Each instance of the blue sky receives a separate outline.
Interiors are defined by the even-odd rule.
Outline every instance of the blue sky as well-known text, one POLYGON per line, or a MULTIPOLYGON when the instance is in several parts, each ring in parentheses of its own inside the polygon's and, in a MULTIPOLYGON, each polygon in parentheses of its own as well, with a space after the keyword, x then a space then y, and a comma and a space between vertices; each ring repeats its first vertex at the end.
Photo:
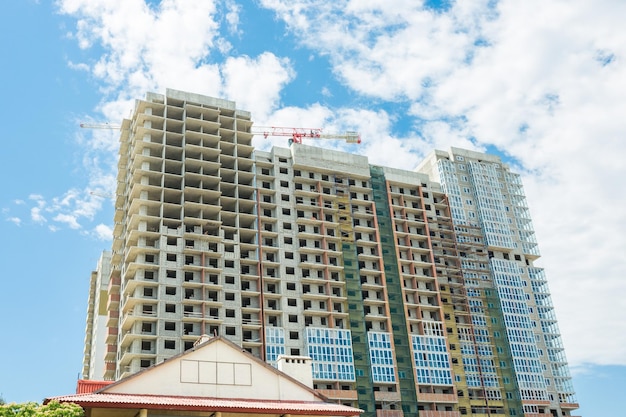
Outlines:
MULTIPOLYGON (((626 13, 626 3, 619 0, 477 0, 473 2, 393 0, 383 2, 336 0, 183 1, 27 0, 6 2, 0 15, 1 92, 0 133, 4 147, 0 153, 2 264, 0 298, 0 394, 6 401, 41 401, 44 397, 72 393, 81 368, 88 281, 102 250, 111 248, 112 201, 90 193, 110 194, 114 191, 117 138, 114 131, 79 129, 79 123, 88 121, 119 123, 145 91, 164 92, 167 87, 235 100, 240 108, 250 110, 257 125, 321 127, 328 131, 359 130, 364 144, 348 149, 368 156, 373 163, 411 170, 431 149, 454 146, 493 151, 505 156, 523 174, 525 187, 550 286, 581 406, 578 414, 588 416, 620 415, 617 387, 624 386, 626 355, 625 263, 626 198, 624 194, 626 111, 626 36, 621 19, 626 13)), ((256 146, 286 145, 283 140, 257 140, 256 146)))

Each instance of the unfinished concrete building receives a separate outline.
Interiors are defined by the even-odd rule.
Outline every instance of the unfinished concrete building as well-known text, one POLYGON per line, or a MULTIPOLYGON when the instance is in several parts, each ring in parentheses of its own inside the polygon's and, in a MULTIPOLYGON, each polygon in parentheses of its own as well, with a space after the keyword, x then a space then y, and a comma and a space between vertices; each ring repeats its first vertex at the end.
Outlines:
MULTIPOLYGON (((95 375, 92 348, 85 357, 84 378, 118 380, 187 350, 203 334, 223 336, 272 365, 283 355, 307 356, 312 359, 314 388, 331 400, 362 409, 365 416, 392 417, 417 414, 430 417, 517 415, 539 417, 569 415, 577 406, 543 270, 532 265, 539 255, 519 178, 496 157, 457 149, 435 152, 415 172, 371 165, 366 157, 299 144, 262 151, 252 148, 252 114, 238 109, 233 102, 168 89, 165 95, 151 93, 137 103, 131 119, 122 122, 114 233, 110 265, 98 267, 100 274, 107 272, 106 311, 98 310, 108 330, 98 348, 104 358, 103 375, 95 375)), ((89 323, 97 315, 91 294, 89 323)), ((93 346, 92 327, 87 326, 88 339, 93 346)))

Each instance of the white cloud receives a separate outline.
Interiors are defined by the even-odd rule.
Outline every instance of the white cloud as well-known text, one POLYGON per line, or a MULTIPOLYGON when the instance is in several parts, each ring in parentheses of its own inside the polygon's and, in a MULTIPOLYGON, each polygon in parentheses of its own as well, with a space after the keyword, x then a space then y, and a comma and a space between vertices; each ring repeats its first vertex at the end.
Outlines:
POLYGON ((111 241, 113 237, 113 229, 109 226, 102 224, 100 224, 95 227, 93 231, 96 236, 99 240, 107 241, 111 241))
MULTIPOLYGON (((58 3, 60 12, 78 18, 75 36, 86 49, 96 44, 104 48, 105 52, 96 63, 88 63, 93 75, 102 81, 105 102, 116 101, 128 101, 141 96, 148 91, 162 91, 167 87, 192 90, 199 85, 217 87, 214 92, 219 93, 219 71, 216 65, 201 62, 206 59, 218 36, 218 23, 216 19, 216 1, 207 1, 191 3, 177 0, 161 1, 157 7, 149 8, 142 0, 131 0, 116 4, 103 0, 62 0, 58 3)), ((125 107, 123 112, 104 112, 113 121, 127 116, 125 107)), ((112 110, 116 106, 108 104, 108 109, 112 110)))
POLYGON ((42 224, 46 222, 46 218, 42 215, 42 211, 45 209, 46 203, 42 196, 37 194, 30 194, 29 199, 35 202, 36 206, 31 208, 30 211, 31 219, 36 223, 42 224))
MULTIPOLYGON (((28 197, 29 199, 34 201, 38 203, 39 204, 45 204, 43 200, 43 196, 40 194, 30 194, 28 197)), ((21 200, 16 200, 16 202, 19 201, 21 200)))
POLYGON ((255 59, 244 56, 240 57, 228 58, 222 66, 222 71, 224 78, 224 96, 236 101, 238 107, 251 111, 256 119, 265 119, 269 113, 276 109, 280 102, 280 90, 293 78, 294 74, 287 59, 280 59, 270 53, 264 53, 255 59))
POLYGON ((32 207, 30 211, 31 213, 31 218, 35 223, 39 223, 41 224, 46 222, 47 221, 45 217, 41 214, 42 209, 39 207, 32 207))
POLYGON ((84 63, 74 63, 70 61, 68 61, 68 67, 75 70, 89 72, 90 68, 89 65, 88 65, 84 63))
POLYGON ((67 225, 72 229, 81 229, 81 227, 77 220, 75 216, 67 214, 58 214, 52 219, 58 222, 63 223, 67 225))
MULTIPOLYGON (((170 88, 234 100, 243 108, 266 113, 278 104, 279 91, 294 77, 289 61, 266 51, 257 57, 232 56, 221 62, 216 55, 231 50, 230 42, 220 34, 220 21, 224 20, 231 34, 240 35, 239 20, 241 6, 230 0, 224 2, 224 10, 219 9, 217 1, 189 2, 178 0, 163 1, 156 7, 150 8, 140 0, 131 0, 114 5, 104 0, 60 0, 59 12, 78 18, 75 37, 87 48, 97 44, 104 48, 105 52, 96 63, 71 64, 82 69, 86 64, 94 76, 102 82, 104 98, 98 110, 109 120, 120 120, 128 115, 134 100, 149 91, 162 92, 170 88)), ((105 140, 110 132, 100 132, 92 138, 95 143, 105 140)))
POLYGON ((241 35, 242 31, 239 27, 240 22, 239 17, 240 12, 241 14, 241 6, 236 3, 232 0, 226 0, 226 10, 225 19, 228 24, 228 30, 233 34, 241 35))
POLYGON ((6 220, 14 223, 16 226, 20 226, 22 221, 21 220, 20 218, 16 217, 10 217, 6 220))
MULTIPOLYGON (((48 222, 48 218, 75 229, 81 229, 80 221, 91 221, 101 209, 104 201, 109 201, 109 198, 104 198, 100 195, 106 195, 106 191, 100 188, 95 193, 90 190, 82 191, 75 189, 70 189, 61 196, 57 197, 53 197, 48 200, 42 195, 38 194, 33 194, 28 197, 33 202, 34 206, 30 208, 30 217, 33 222, 39 224, 43 224, 48 222)), ((59 225, 53 226, 48 225, 50 230, 55 231, 59 229, 59 225)), ((107 189, 111 190, 110 183, 107 189)), ((104 180, 109 176, 103 176, 104 180)), ((19 204, 15 202, 19 206, 25 203, 19 204)))
POLYGON ((423 7, 421 3, 401 0, 383 3, 370 1, 318 2, 283 0, 266 0, 261 3, 275 10, 296 37, 306 45, 329 56, 339 77, 351 88, 361 93, 391 100, 401 97, 416 99, 423 94, 426 86, 448 75, 456 67, 462 65, 479 35, 480 24, 492 17, 488 1, 456 2, 450 13, 436 13, 423 7))
POLYGON ((262 118, 258 119, 255 117, 259 125, 268 125, 283 126, 306 127, 317 127, 324 126, 328 120, 333 117, 333 113, 331 109, 318 103, 315 103, 305 108, 292 106, 282 107, 274 111, 271 115, 271 119, 267 120, 262 118))
POLYGON ((353 109, 339 109, 334 115, 334 120, 329 122, 329 126, 337 126, 336 131, 341 132, 351 130, 360 132, 362 143, 358 145, 351 145, 348 150, 367 156, 371 164, 401 168, 410 170, 415 166, 417 158, 417 148, 418 142, 395 137, 389 133, 392 129, 393 121, 389 114, 381 109, 377 111, 353 109))

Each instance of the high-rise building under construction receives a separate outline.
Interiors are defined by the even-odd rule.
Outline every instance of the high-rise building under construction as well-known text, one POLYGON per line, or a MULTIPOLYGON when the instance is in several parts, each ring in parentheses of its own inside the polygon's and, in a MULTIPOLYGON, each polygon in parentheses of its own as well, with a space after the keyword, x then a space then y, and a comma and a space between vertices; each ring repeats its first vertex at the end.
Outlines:
POLYGON ((431 417, 522 415, 537 417, 567 416, 578 407, 543 269, 533 265, 539 254, 520 178, 496 156, 454 148, 448 151, 435 151, 414 171, 371 165, 366 157, 298 143, 265 151, 254 150, 251 113, 237 109, 233 102, 168 89, 165 95, 149 93, 144 100, 138 100, 132 117, 122 123, 112 251, 104 254, 91 280, 83 377, 91 379, 119 379, 186 350, 203 334, 224 336, 272 365, 280 355, 311 357, 315 388, 332 400, 362 408, 365 416, 390 417, 416 415, 431 417))

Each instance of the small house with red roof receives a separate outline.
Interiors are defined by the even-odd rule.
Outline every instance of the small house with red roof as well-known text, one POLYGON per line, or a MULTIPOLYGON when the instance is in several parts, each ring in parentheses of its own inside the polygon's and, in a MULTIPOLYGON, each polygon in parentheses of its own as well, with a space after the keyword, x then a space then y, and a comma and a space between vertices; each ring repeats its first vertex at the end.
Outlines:
POLYGON ((191 349, 132 375, 114 382, 79 380, 76 394, 47 398, 44 403, 55 401, 76 403, 84 409, 86 417, 143 417, 154 416, 243 417, 328 416, 347 417, 358 416, 363 410, 331 402, 312 388, 311 365, 310 359, 305 357, 281 357, 278 370, 260 360, 226 339, 219 337, 209 338, 205 336, 191 349))

